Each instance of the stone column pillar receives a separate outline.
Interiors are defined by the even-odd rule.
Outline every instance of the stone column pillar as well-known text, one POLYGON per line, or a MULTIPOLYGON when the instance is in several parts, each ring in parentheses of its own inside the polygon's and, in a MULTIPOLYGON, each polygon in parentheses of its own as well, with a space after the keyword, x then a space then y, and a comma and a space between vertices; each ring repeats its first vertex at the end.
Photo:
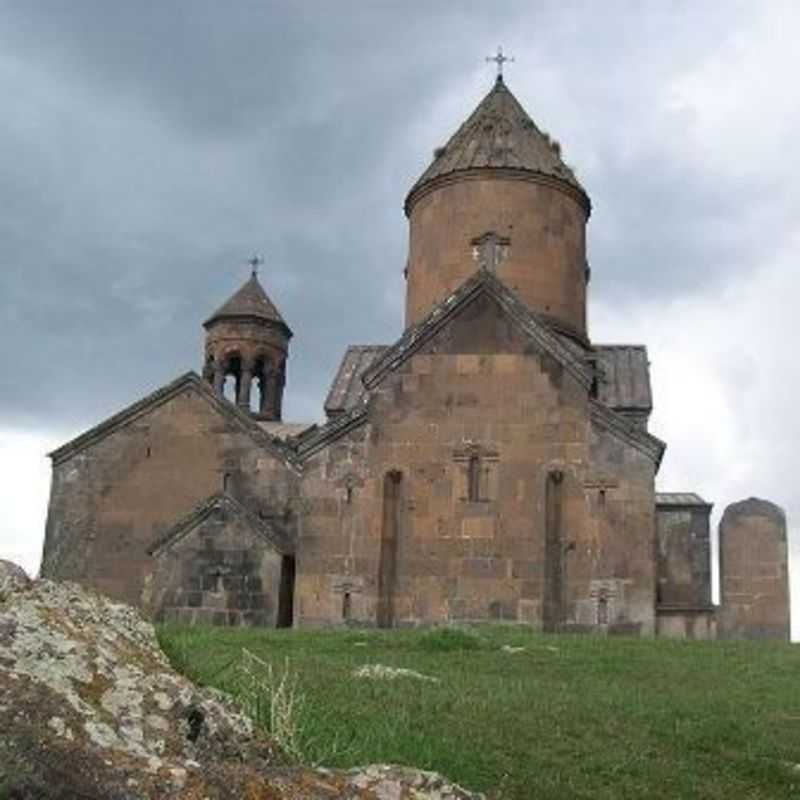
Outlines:
POLYGON ((283 395, 286 382, 286 362, 284 361, 281 365, 278 375, 276 391, 276 396, 275 411, 277 420, 282 420, 282 409, 283 395))
POLYGON ((213 386, 215 394, 220 397, 223 395, 225 374, 222 366, 220 365, 215 367, 213 374, 213 386))
POLYGON ((272 364, 266 363, 264 369, 264 374, 262 386, 261 413, 267 418, 271 420, 276 419, 275 414, 275 395, 276 375, 275 370, 272 364))
POLYGON ((250 406, 250 401, 252 378, 252 365, 246 364, 242 367, 239 384, 239 390, 237 400, 238 407, 249 410, 250 406))
POLYGON ((262 416, 268 414, 270 410, 269 397, 269 384, 271 377, 271 366, 268 362, 264 363, 260 377, 260 387, 259 412, 262 416))

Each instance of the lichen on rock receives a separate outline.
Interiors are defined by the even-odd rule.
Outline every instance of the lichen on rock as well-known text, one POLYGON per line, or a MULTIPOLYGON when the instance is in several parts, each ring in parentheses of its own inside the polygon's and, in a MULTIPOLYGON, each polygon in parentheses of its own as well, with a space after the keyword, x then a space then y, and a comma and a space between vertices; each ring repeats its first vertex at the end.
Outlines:
POLYGON ((391 766, 375 766, 353 771, 315 770, 292 764, 269 737, 260 732, 222 692, 197 687, 173 670, 159 647, 153 628, 133 608, 111 601, 76 584, 34 581, 10 572, 0 572, 0 785, 13 797, 61 800, 78 796, 89 798, 223 798, 244 796, 258 798, 406 798, 450 800, 478 797, 431 773, 391 766))

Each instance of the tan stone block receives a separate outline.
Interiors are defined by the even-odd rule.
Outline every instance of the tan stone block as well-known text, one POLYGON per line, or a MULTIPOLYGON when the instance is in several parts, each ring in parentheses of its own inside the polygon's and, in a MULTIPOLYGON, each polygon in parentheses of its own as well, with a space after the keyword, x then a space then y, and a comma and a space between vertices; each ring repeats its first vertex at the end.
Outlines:
POLYGON ((411 362, 412 371, 416 374, 421 375, 429 375, 432 371, 432 360, 435 356, 424 354, 418 354, 412 357, 411 362))
POLYGON ((402 377, 402 388, 405 393, 412 394, 419 391, 419 376, 414 374, 404 374, 402 377))
POLYGON ((466 538, 474 538, 493 537, 495 533, 495 521, 493 517, 468 517, 462 519, 461 528, 462 536, 466 538))
POLYGON ((519 371, 519 357, 512 354, 497 354, 492 356, 493 370, 499 376, 512 375, 519 371))
POLYGON ((477 375, 480 371, 480 357, 476 355, 457 355, 457 371, 459 375, 477 375))

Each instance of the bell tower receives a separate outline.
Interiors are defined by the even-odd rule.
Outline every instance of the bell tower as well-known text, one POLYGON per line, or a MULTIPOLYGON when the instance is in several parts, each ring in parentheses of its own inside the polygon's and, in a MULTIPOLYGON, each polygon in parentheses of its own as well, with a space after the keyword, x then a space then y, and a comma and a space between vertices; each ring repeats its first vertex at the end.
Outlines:
POLYGON ((257 275, 259 260, 254 258, 251 262, 252 275, 237 292, 203 323, 206 332, 205 355, 203 374, 218 396, 227 397, 259 419, 280 421, 282 417, 282 401, 285 382, 289 340, 293 334, 262 286, 257 275))
POLYGON ((436 149, 433 161, 406 196, 405 212, 409 220, 409 252, 407 266, 406 327, 415 323, 478 269, 489 269, 554 328, 586 344, 586 297, 589 272, 587 265, 585 235, 591 204, 588 196, 569 167, 562 161, 560 145, 537 127, 503 81, 501 61, 496 82, 484 99, 444 146, 436 149))

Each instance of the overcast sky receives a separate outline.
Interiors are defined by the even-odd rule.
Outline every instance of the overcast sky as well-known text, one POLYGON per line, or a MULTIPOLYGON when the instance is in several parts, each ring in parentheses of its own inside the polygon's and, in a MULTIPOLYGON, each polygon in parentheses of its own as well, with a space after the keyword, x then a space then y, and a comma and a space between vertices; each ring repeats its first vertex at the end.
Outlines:
POLYGON ((491 87, 494 70, 483 61, 500 44, 517 60, 506 68, 507 83, 538 124, 556 137, 595 204, 589 228, 591 336, 595 341, 646 343, 651 355, 656 408, 650 429, 670 444, 658 482, 662 490, 697 490, 721 511, 728 502, 757 494, 785 507, 792 527, 800 512, 795 450, 800 432, 795 400, 800 380, 793 324, 800 302, 796 273, 800 242, 800 109, 795 83, 800 70, 800 4, 793 2, 359 2, 145 2, 0 0, 0 94, 4 99, 0 136, 0 414, 0 555, 37 569, 50 479, 46 451, 188 369, 200 368, 203 319, 247 278, 246 258, 255 250, 265 255, 262 280, 293 330, 285 411, 287 420, 316 420, 339 357, 349 343, 390 342, 401 332, 407 235, 402 200, 431 157, 491 87))

